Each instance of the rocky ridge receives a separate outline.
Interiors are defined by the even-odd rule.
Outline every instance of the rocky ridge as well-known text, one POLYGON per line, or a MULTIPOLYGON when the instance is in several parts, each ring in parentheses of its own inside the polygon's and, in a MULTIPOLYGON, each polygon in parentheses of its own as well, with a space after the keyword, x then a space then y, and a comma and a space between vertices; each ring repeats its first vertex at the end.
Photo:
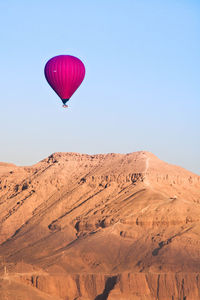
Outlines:
POLYGON ((160 299, 200 299, 199 278, 200 262, 199 258, 200 234, 200 177, 182 168, 165 163, 149 152, 141 151, 128 154, 87 155, 75 153, 55 153, 35 165, 28 167, 20 167, 10 164, 0 163, 0 240, 1 280, 7 282, 8 278, 14 285, 23 285, 34 293, 45 293, 36 297, 47 297, 51 294, 60 299, 160 299))

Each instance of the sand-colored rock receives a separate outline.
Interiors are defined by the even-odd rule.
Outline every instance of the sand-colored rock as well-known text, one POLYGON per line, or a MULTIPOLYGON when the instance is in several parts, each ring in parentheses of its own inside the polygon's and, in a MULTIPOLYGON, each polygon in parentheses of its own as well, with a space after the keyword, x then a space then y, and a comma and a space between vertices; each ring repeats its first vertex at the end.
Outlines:
POLYGON ((200 177, 182 168, 165 163, 151 153, 143 151, 129 154, 85 155, 74 153, 56 153, 31 167, 20 167, 10 164, 0 163, 0 267, 3 281, 5 278, 5 269, 11 285, 20 285, 62 299, 97 299, 149 299, 185 299, 200 299, 199 281, 200 261, 200 177))

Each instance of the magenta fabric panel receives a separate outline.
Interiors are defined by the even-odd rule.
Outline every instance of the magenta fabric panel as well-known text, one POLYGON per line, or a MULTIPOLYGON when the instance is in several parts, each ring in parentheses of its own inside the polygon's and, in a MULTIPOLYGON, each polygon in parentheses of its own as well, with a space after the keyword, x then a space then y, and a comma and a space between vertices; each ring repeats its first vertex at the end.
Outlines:
POLYGON ((73 56, 69 55, 60 55, 52 58, 46 63, 45 70, 45 77, 49 84, 58 95, 61 99, 69 99, 77 89, 79 87, 83 80, 85 75, 85 67, 81 60, 73 56))

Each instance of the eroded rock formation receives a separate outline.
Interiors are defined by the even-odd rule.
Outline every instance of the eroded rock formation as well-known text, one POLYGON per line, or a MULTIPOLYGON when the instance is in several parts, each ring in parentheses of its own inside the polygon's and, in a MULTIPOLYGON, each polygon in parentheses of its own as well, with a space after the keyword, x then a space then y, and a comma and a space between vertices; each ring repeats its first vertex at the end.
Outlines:
POLYGON ((17 290, 33 295, 31 299, 63 299, 67 300, 84 299, 126 299, 195 300, 200 299, 199 275, 200 265, 200 177, 182 168, 165 163, 149 152, 143 151, 129 154, 85 155, 73 153, 55 153, 32 167, 19 167, 10 164, 0 163, 0 258, 1 278, 0 287, 1 295, 8 294, 5 287, 10 283, 10 290, 16 291, 8 299, 19 296, 17 290))

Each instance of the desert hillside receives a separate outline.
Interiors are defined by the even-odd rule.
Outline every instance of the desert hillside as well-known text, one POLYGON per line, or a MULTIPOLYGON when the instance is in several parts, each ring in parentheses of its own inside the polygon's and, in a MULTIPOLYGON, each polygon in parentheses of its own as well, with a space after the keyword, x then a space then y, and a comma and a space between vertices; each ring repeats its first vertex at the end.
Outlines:
POLYGON ((86 155, 75 153, 55 153, 35 165, 28 167, 18 167, 12 164, 0 163, 0 269, 1 273, 0 284, 0 299, 28 299, 43 300, 48 299, 79 300, 130 300, 200 300, 200 177, 180 167, 163 162, 151 153, 141 151, 127 154, 86 155))

